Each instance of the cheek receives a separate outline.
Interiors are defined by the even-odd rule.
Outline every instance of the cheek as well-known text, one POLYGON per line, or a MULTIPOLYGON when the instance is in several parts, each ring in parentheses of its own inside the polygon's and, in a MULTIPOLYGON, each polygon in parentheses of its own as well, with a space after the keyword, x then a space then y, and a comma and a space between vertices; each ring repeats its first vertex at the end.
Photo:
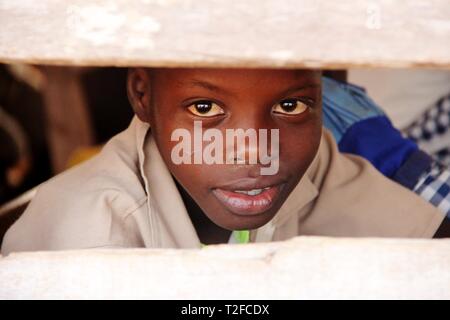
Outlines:
POLYGON ((317 153, 321 138, 322 129, 320 121, 312 121, 306 125, 292 128, 292 127, 280 130, 280 157, 282 169, 292 173, 298 173, 298 175, 303 175, 306 170, 309 166, 317 153))
MULTIPOLYGON (((172 158, 172 152, 177 145, 179 145, 180 141, 171 141, 171 136, 173 131, 179 128, 184 128, 181 126, 173 126, 174 121, 170 121, 170 124, 159 123, 157 127, 152 129, 152 133, 164 162, 170 172, 176 179, 191 195, 197 199, 204 197, 207 193, 209 184, 211 186, 221 171, 214 165, 209 166, 198 164, 175 164, 172 158)), ((191 137, 193 137, 193 133, 187 128, 191 133, 191 137)), ((193 156, 192 154, 191 160, 193 160, 193 156)))

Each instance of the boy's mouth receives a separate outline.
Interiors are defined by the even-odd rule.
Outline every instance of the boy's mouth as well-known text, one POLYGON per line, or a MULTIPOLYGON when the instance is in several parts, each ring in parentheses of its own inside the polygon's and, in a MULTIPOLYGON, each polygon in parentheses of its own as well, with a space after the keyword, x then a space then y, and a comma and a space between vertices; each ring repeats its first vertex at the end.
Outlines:
POLYGON ((278 185, 266 186, 267 187, 262 186, 257 188, 241 188, 231 189, 217 188, 213 189, 213 193, 217 199, 231 211, 238 215, 256 215, 265 212, 272 206, 279 194, 284 184, 276 184, 278 185))

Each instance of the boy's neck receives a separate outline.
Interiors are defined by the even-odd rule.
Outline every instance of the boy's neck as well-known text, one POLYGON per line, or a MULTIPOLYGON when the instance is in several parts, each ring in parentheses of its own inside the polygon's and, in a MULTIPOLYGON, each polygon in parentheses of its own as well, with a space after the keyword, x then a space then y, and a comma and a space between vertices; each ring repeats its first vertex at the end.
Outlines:
POLYGON ((206 215, 192 198, 181 185, 177 182, 175 178, 173 177, 175 183, 180 193, 187 211, 193 224, 201 243, 206 245, 213 244, 228 243, 229 239, 231 235, 231 231, 222 228, 213 223, 206 215))

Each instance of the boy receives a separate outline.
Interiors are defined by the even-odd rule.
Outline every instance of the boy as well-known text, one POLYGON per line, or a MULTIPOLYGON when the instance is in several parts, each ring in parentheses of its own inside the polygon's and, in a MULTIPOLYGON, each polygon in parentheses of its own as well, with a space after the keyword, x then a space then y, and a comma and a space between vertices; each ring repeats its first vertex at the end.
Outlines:
MULTIPOLYGON (((408 190, 386 179, 362 158, 338 153, 335 143, 328 132, 322 131, 321 108, 321 73, 312 70, 221 69, 137 69, 130 70, 127 87, 128 96, 137 116, 127 130, 112 139, 97 157, 56 177, 41 187, 36 197, 21 218, 11 228, 5 236, 2 252, 103 247, 157 247, 194 248, 206 244, 229 242, 232 230, 250 230, 249 241, 267 241, 282 240, 299 235, 407 237, 433 237, 445 217, 438 210, 408 190), (272 133, 266 149, 271 151, 270 162, 263 162, 260 145, 245 148, 244 152, 234 149, 228 150, 228 141, 222 144, 227 163, 193 161, 193 163, 173 161, 180 142, 174 134, 178 129, 195 137, 196 123, 209 132, 226 134, 227 130, 268 130, 272 133), (263 169, 275 163, 277 170, 268 175, 262 174, 263 169), (251 163, 249 159, 257 157, 258 163, 251 163)), ((195 145, 190 154, 195 158, 199 151, 195 145)), ((208 148, 208 141, 202 140, 200 148, 208 148)))

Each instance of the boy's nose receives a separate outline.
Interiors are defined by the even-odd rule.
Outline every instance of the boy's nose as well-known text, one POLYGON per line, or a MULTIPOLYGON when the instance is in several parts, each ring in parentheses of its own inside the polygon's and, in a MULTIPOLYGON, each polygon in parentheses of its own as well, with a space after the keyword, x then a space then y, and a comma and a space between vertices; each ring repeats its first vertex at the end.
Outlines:
POLYGON ((255 164, 259 163, 259 154, 258 141, 258 137, 254 140, 244 139, 244 143, 238 143, 237 145, 233 146, 231 143, 227 142, 227 149, 226 151, 227 157, 232 157, 233 163, 242 165, 247 164, 255 164))
POLYGON ((271 147, 271 141, 270 132, 271 126, 269 125, 270 119, 267 115, 267 109, 259 105, 254 107, 241 108, 242 113, 235 113, 233 119, 228 123, 236 133, 239 133, 237 139, 227 139, 225 152, 227 160, 231 163, 243 165, 260 165, 261 163, 260 154, 261 156, 260 148, 264 148, 263 156, 271 147), (267 134, 266 137, 267 137, 266 141, 261 141, 260 130, 265 130, 267 134))

